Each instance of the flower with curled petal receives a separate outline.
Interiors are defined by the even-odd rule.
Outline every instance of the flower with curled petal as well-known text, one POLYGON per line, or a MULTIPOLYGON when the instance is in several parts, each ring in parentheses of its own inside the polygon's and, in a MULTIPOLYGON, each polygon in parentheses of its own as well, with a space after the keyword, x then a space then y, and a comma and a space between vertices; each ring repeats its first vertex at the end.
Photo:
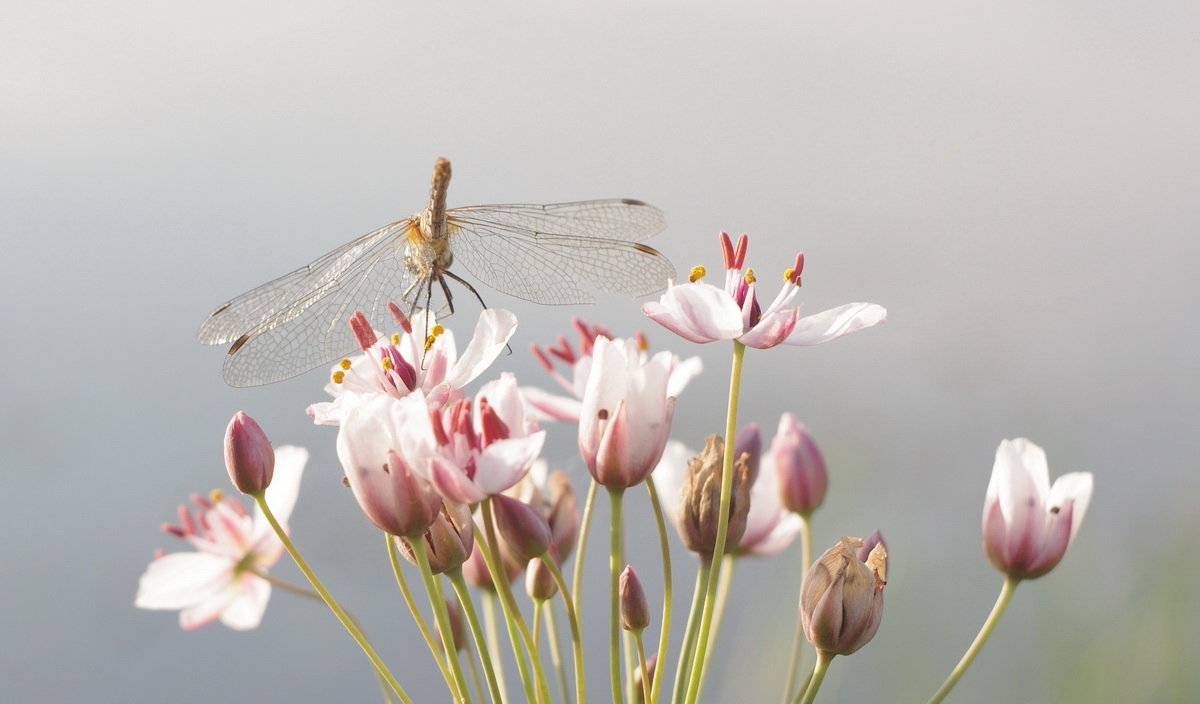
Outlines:
POLYGON ((727 233, 721 232, 720 237, 726 268, 725 288, 719 288, 703 282, 704 267, 695 267, 688 283, 680 285, 671 284, 658 302, 646 302, 642 308, 643 313, 671 331, 692 342, 703 343, 719 340, 737 340, 746 346, 763 349, 779 345, 808 346, 819 344, 886 321, 886 309, 872 303, 851 303, 801 318, 798 307, 790 306, 799 291, 804 254, 798 254, 793 268, 785 272, 784 285, 775 300, 763 311, 756 296, 756 279, 752 270, 743 270, 748 238, 744 233, 734 247, 727 233))

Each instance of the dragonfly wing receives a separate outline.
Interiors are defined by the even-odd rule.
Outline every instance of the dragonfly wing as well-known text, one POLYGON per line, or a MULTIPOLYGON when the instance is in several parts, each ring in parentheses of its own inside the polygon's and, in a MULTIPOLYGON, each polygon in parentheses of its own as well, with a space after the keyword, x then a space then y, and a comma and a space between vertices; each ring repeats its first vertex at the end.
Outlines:
POLYGON ((640 201, 629 199, 609 199, 544 205, 526 204, 474 206, 449 210, 448 215, 453 218, 488 224, 503 229, 597 238, 629 242, 638 242, 656 235, 666 227, 665 215, 658 209, 640 201))
MULTIPOLYGON (((286 293, 268 300, 286 302, 236 339, 225 361, 224 378, 232 386, 255 386, 286 379, 353 353, 359 348, 347 321, 355 310, 361 310, 376 330, 388 330, 396 326, 387 309, 387 303, 417 296, 417 276, 406 268, 404 254, 411 221, 407 220, 380 229, 317 261, 323 264, 298 281, 288 280, 286 293)), ((234 301, 253 297, 257 290, 234 301)))
POLYGON ((197 334, 198 342, 211 345, 231 343, 243 335, 267 323, 283 309, 299 299, 306 297, 344 269, 347 262, 355 259, 381 239, 385 240, 408 226, 410 218, 386 226, 354 240, 324 255, 311 263, 241 295, 219 306, 204 320, 197 334))
POLYGON ((451 234, 450 245, 455 258, 484 284, 510 295, 541 304, 572 304, 593 303, 595 290, 639 296, 662 290, 675 275, 674 266, 656 250, 636 242, 660 231, 666 223, 660 211, 639 201, 611 200, 548 205, 481 206, 448 211, 451 234))

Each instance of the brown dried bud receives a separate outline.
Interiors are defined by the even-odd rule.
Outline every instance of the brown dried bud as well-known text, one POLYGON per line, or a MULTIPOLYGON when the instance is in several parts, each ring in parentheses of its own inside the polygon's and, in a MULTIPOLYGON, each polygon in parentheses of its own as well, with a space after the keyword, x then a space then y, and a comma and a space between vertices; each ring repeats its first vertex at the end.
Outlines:
POLYGON ((835 654, 848 655, 854 653, 872 639, 879 627, 883 608, 883 589, 886 584, 886 570, 887 552, 882 543, 876 543, 865 563, 859 559, 855 551, 864 545, 862 539, 844 537, 839 544, 829 549, 810 568, 805 577, 800 600, 803 626, 806 637, 818 649, 835 654))
MULTIPOLYGON (((681 489, 677 528, 686 547, 694 552, 711 555, 715 551, 719 513, 724 444, 721 436, 713 435, 706 438, 706 448, 688 462, 688 469, 681 489)), ((744 453, 734 461, 732 492, 725 551, 732 552, 737 546, 745 531, 750 505, 750 483, 749 453, 744 453)))

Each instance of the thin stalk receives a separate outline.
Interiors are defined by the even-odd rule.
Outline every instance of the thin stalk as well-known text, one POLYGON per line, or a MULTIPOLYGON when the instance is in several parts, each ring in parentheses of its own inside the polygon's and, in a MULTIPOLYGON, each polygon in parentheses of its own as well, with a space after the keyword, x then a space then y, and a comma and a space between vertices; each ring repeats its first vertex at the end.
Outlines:
MULTIPOLYGON (((488 642, 484 635, 460 566, 446 572, 458 599, 470 629, 484 669, 484 675, 490 691, 493 703, 498 704, 503 701, 502 690, 502 681, 494 670, 488 642)), ((472 660, 472 670, 474 665, 472 660)))
POLYGON ((278 522, 266 501, 265 492, 261 491, 251 495, 254 499, 289 554, 321 598, 333 612, 343 626, 351 635, 395 693, 407 704, 412 704, 411 700, 395 678, 389 671, 365 636, 340 605, 330 594, 304 560, 295 546, 278 522))
MULTIPOLYGON (((498 632, 496 606, 497 595, 494 591, 485 589, 481 593, 483 609, 483 623, 486 628, 486 641, 488 650, 492 653, 500 653, 500 640, 498 632)), ((504 672, 504 663, 498 654, 494 660, 489 659, 494 667, 497 685, 500 691, 502 704, 507 704, 507 687, 504 672)))
MULTIPOLYGON (((797 673, 798 673, 802 649, 805 639, 799 603, 799 596, 797 596, 797 612, 791 653, 789 661, 789 667, 783 695, 783 704, 787 704, 791 699, 797 673)), ((811 514, 799 514, 801 521, 801 537, 802 553, 800 590, 802 591, 804 582, 811 560, 812 548, 811 525, 811 514)))
MULTIPOLYGON (((646 485, 658 528, 663 567, 663 608, 661 629, 657 655, 660 664, 665 662, 670 628, 673 596, 672 583, 672 570, 667 532, 663 513, 652 476, 647 478, 646 485)), ((650 696, 646 704, 657 703, 663 678, 664 667, 656 667, 650 696)))
POLYGON ((817 650, 817 661, 801 704, 810 704, 814 701, 830 663, 836 655, 824 650, 817 650))
POLYGON ((1010 601, 1020 580, 1010 577, 1006 577, 1000 593, 992 610, 975 639, 951 674, 930 700, 930 704, 937 704, 941 702, 964 674, 991 634, 1010 601))
POLYGON ((693 596, 685 629, 684 640, 681 646, 673 690, 672 703, 677 704, 682 704, 683 698, 686 694, 691 668, 693 650, 695 645, 704 588, 707 583, 711 565, 711 556, 701 554, 699 558, 699 562, 693 596))
MULTIPOLYGON (((642 635, 643 631, 639 628, 633 635, 636 644, 637 658, 642 674, 641 690, 640 693, 643 704, 649 704, 651 701, 651 687, 650 678, 647 677, 647 660, 644 647, 642 635)), ((636 702, 636 696, 632 698, 636 702)))
POLYGON ((469 704, 471 700, 470 693, 455 649, 453 632, 448 613, 444 594, 439 581, 432 572, 424 539, 418 538, 408 542, 418 563, 419 570, 425 585, 441 638, 447 662, 453 674, 453 692, 459 701, 469 704))
POLYGON ((736 563, 734 555, 726 555, 724 561, 728 563, 721 573, 717 593, 717 602, 713 622, 712 632, 703 661, 703 671, 698 694, 697 699, 702 695, 704 685, 707 680, 702 676, 706 673, 713 654, 725 611, 727 606, 736 563))
MULTIPOLYGON (((576 700, 579 704, 583 704, 586 700, 585 681, 585 665, 582 646, 583 644, 580 624, 570 596, 566 591, 566 585, 565 580, 558 566, 550 555, 546 554, 540 558, 551 573, 562 596, 572 636, 572 642, 574 666, 574 674, 576 685, 576 700)), ((557 643, 553 642, 553 646, 557 651, 557 643)), ((548 625, 552 624, 552 620, 548 618, 548 625)), ((551 636, 552 642, 555 638, 552 631, 551 636)), ((564 697, 564 702, 568 700, 564 697)))
POLYGON ((572 588, 572 598, 574 602, 576 613, 581 613, 582 576, 584 557, 591 520, 597 492, 598 485, 593 479, 590 483, 582 518, 580 533, 577 540, 576 553, 576 560, 573 573, 572 588))
MULTIPOLYGON (((558 630, 557 621, 552 603, 546 603, 546 628, 551 659, 560 688, 560 694, 564 703, 570 701, 570 692, 562 659, 561 644, 558 638, 558 630)), ((564 600, 570 604, 570 599, 564 596, 564 600)))
POLYGON ((703 658, 707 649, 715 603, 715 595, 722 562, 719 558, 724 555, 728 531, 733 475, 734 447, 740 387, 740 379, 745 350, 745 345, 734 339, 734 350, 732 363, 728 404, 717 533, 713 554, 715 557, 705 593, 703 610, 697 646, 693 654, 694 658, 688 686, 686 703, 693 704, 697 701, 703 669, 703 658))
POLYGON ((454 691, 453 675, 442 656, 441 650, 422 616, 403 575, 393 536, 385 533, 387 539, 389 558, 397 584, 418 628, 438 666, 449 690, 454 691))
MULTIPOLYGON (((525 646, 533 672, 532 685, 536 685, 537 697, 533 698, 533 692, 529 692, 531 701, 550 703, 549 689, 538 653, 527 625, 514 598, 499 552, 499 543, 497 537, 490 497, 480 503, 488 538, 487 545, 481 545, 481 550, 498 591, 508 621, 515 625, 525 646), (482 550, 486 546, 490 546, 495 552, 489 556, 489 550, 482 550)), ((517 659, 520 664, 522 659, 518 654, 517 659)))
POLYGON ((608 487, 611 505, 610 568, 610 682, 614 704, 621 704, 624 698, 621 677, 619 599, 619 577, 621 570, 621 525, 622 503, 624 487, 608 487))

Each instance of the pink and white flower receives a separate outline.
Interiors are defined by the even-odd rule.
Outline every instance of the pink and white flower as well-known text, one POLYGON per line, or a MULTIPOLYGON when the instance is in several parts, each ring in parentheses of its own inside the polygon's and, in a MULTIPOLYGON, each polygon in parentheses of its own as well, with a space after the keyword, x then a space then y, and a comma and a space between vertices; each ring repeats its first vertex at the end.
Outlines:
POLYGON ((337 440, 337 451, 351 489, 368 519, 382 530, 393 535, 411 537, 422 535, 436 519, 442 504, 442 497, 434 488, 429 477, 429 463, 437 450, 430 413, 420 390, 398 400, 386 394, 343 394, 343 413, 337 440))
POLYGON ((726 277, 724 289, 701 282, 705 272, 701 266, 694 269, 688 283, 680 285, 671 284, 658 302, 646 302, 642 308, 643 313, 668 329, 692 342, 703 343, 719 340, 737 340, 747 346, 764 349, 781 344, 804 346, 820 344, 885 321, 887 311, 879 305, 867 303, 850 303, 806 317, 799 317, 799 306, 790 307, 799 290, 801 273, 804 263, 804 254, 798 254, 793 268, 785 272, 785 282, 776 299, 763 311, 756 297, 754 270, 743 270, 748 238, 743 233, 735 248, 726 232, 721 232, 720 239, 725 261, 726 277))
MULTIPOLYGON (((281 557, 283 546, 260 510, 256 508, 252 517, 233 497, 193 498, 198 507, 194 514, 184 505, 179 510, 180 526, 164 526, 164 531, 186 540, 196 551, 158 555, 140 579, 134 606, 155 610, 180 610, 180 626, 185 629, 195 629, 218 619, 228 627, 239 630, 255 628, 260 623, 271 593, 271 584, 262 575, 281 557)), ((283 446, 275 449, 274 479, 265 492, 266 502, 285 530, 298 494, 300 481, 309 453, 303 447, 283 446)))
POLYGON ((631 487, 643 481, 660 461, 671 428, 675 399, 667 393, 671 364, 670 352, 660 352, 648 359, 642 359, 636 340, 613 340, 597 338, 594 350, 592 367, 583 393, 578 437, 581 455, 594 479, 601 485, 631 487))
POLYGON ((545 439, 545 431, 538 429, 537 421, 529 411, 521 395, 514 375, 505 371, 500 378, 484 385, 473 400, 460 400, 435 413, 433 430, 438 448, 430 463, 430 478, 441 494, 450 500, 473 504, 488 496, 500 493, 517 483, 527 472, 540 453, 545 439))
POLYGON ((364 394, 380 393, 400 399, 419 389, 430 408, 439 408, 460 397, 462 388, 485 371, 505 348, 517 325, 516 316, 507 310, 488 308, 481 312, 473 335, 462 356, 458 357, 453 333, 438 325, 433 314, 421 310, 410 323, 395 304, 389 304, 389 309, 402 327, 403 333, 380 338, 361 312, 356 312, 349 321, 364 354, 343 360, 333 367, 330 383, 324 388, 335 400, 313 404, 306 410, 316 424, 338 425, 342 415, 342 395, 348 393, 364 394))
POLYGON ((1093 478, 1090 473, 1079 472, 1062 475, 1050 486, 1046 455, 1042 448, 1024 438, 1002 441, 997 451, 993 470, 986 495, 983 516, 983 545, 988 558, 998 570, 1016 579, 1032 579, 1046 574, 1058 564, 1078 531, 1089 503, 1093 489, 1093 478))
MULTIPOLYGON (((542 366, 569 395, 556 395, 535 387, 522 387, 523 395, 540 420, 551 421, 578 422, 581 410, 581 401, 593 361, 592 352, 597 338, 614 339, 607 329, 601 326, 593 326, 576 317, 571 324, 579 335, 579 352, 575 351, 565 336, 560 335, 554 344, 541 348, 531 343, 531 351, 542 366), (557 370, 556 362, 567 367, 570 378, 557 370)), ((667 390, 669 396, 677 397, 692 379, 702 371, 702 362, 698 356, 684 360, 672 353, 667 390)), ((640 334, 636 338, 642 360, 648 356, 646 340, 640 334)))

